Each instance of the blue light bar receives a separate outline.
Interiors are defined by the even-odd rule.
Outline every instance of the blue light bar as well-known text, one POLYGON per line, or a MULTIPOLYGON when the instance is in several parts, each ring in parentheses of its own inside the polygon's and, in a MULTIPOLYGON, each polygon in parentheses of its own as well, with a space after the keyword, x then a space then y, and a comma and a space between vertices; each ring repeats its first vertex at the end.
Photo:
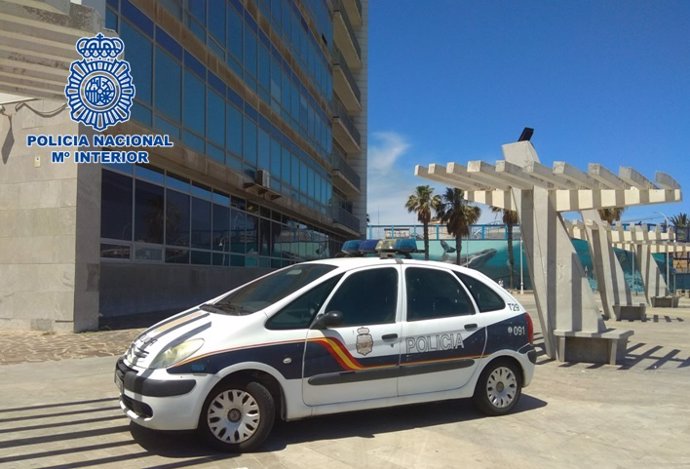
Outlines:
POLYGON ((360 246, 362 242, 361 240, 349 240, 344 242, 341 248, 341 252, 349 256, 356 256, 360 254, 360 246))
POLYGON ((368 239, 361 242, 359 246, 359 252, 363 255, 376 253, 376 247, 379 240, 375 239, 368 239))

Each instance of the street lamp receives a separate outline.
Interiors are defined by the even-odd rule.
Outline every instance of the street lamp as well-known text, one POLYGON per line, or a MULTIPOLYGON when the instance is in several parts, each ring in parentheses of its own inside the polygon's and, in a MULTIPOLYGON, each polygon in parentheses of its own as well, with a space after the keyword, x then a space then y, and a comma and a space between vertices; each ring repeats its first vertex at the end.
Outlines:
MULTIPOLYGON (((666 296, 670 296, 670 265, 668 244, 666 244, 666 296)), ((666 232, 668 233, 669 227, 669 219, 664 213, 659 211, 658 213, 664 217, 665 221, 666 228, 666 232)))

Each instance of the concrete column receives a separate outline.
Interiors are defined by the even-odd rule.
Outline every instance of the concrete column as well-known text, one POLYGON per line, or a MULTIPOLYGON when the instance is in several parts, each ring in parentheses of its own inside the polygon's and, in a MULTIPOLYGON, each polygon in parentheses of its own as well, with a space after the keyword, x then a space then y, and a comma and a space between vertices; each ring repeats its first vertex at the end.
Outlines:
MULTIPOLYGON (((567 231, 559 214, 556 209, 557 197, 556 191, 536 186, 531 189, 511 189, 520 222, 524 248, 537 304, 537 308, 545 343, 545 353, 551 358, 564 360, 564 352, 559 353, 558 341, 553 331, 583 332, 596 334, 604 331, 605 327, 598 310, 592 290, 567 231)), ((526 141, 502 146, 505 161, 523 167, 533 162, 539 162, 538 155, 531 144, 526 141)))
POLYGON ((645 294, 648 303, 653 305, 652 298, 664 296, 667 289, 666 283, 651 252, 650 245, 646 244, 642 244, 637 247, 637 257, 640 261, 640 271, 644 282, 645 294))
POLYGON ((582 214, 585 224, 589 246, 602 304, 605 319, 609 319, 615 316, 615 307, 632 305, 632 294, 625 280, 623 270, 613 251, 610 236, 610 231, 605 228, 597 210, 584 210, 582 214))
POLYGON ((100 166, 80 165, 69 162, 61 164, 51 163, 51 151, 56 150, 75 152, 76 147, 49 148, 26 147, 26 135, 37 133, 51 135, 65 134, 78 135, 81 130, 77 124, 71 121, 63 100, 42 99, 19 101, 3 101, 0 116, 0 328, 77 331, 96 328, 98 324, 98 285, 100 212, 100 166))

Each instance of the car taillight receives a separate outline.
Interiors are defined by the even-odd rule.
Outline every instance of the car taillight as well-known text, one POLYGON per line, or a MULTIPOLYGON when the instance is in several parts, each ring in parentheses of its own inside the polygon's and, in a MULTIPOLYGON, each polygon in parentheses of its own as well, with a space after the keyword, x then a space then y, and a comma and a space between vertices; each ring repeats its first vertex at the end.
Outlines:
POLYGON ((531 317, 528 313, 524 313, 525 318, 527 325, 528 340, 531 345, 533 343, 534 335, 534 329, 533 322, 531 317))

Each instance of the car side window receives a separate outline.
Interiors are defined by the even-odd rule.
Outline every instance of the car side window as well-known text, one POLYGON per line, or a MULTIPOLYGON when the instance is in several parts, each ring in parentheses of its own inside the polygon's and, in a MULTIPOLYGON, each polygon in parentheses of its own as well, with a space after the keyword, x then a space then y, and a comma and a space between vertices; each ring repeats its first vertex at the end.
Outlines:
POLYGON ((325 311, 340 311, 342 315, 341 327, 393 323, 396 319, 398 292, 398 271, 393 267, 369 269, 353 273, 345 279, 333 296, 325 311))
POLYGON ((477 304, 480 312, 487 312, 501 310, 506 307, 504 300, 490 287, 481 281, 462 273, 454 272, 466 286, 477 304))
POLYGON ((407 321, 415 321, 474 314, 475 310, 469 297, 458 280, 449 273, 444 271, 432 269, 411 267, 405 270, 405 274, 407 297, 407 321))
POLYGON ((340 279, 343 275, 339 275, 316 286, 293 301, 270 318, 265 325, 267 329, 276 330, 307 329, 310 325, 316 313, 320 310, 321 306, 340 279))

